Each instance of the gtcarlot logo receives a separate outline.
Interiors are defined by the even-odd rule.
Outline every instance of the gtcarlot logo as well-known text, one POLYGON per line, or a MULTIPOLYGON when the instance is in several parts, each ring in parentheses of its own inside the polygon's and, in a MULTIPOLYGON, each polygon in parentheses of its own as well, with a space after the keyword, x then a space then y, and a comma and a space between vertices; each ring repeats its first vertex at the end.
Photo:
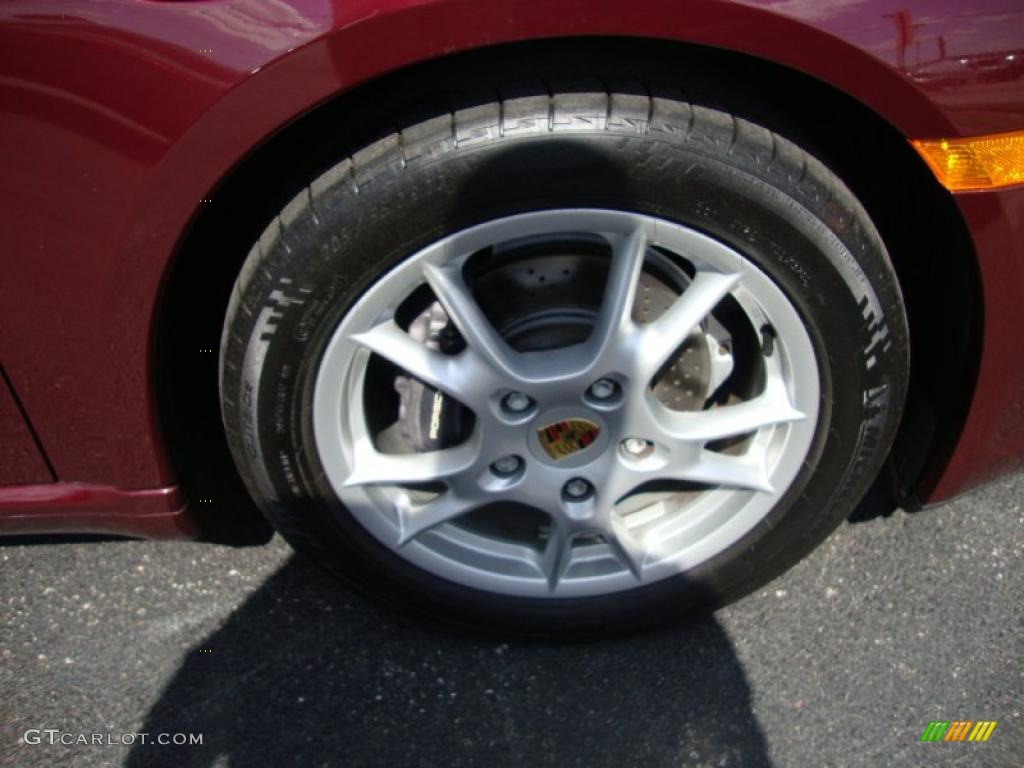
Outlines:
POLYGON ((57 729, 28 729, 23 735, 23 742, 32 745, 46 744, 71 746, 76 745, 84 746, 91 745, 123 745, 146 744, 171 745, 203 745, 203 734, 183 733, 167 733, 151 734, 147 732, 105 733, 64 732, 57 729))
POLYGON ((997 721, 931 721, 923 733, 920 740, 924 742, 950 741, 957 742, 967 741, 972 742, 987 742, 997 724, 997 721))

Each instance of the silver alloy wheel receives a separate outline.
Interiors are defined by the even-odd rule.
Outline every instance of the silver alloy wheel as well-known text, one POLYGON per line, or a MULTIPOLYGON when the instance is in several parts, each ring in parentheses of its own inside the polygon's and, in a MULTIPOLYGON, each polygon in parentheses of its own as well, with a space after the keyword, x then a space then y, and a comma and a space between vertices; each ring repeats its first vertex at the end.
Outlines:
POLYGON ((689 570, 729 547, 765 517, 796 477, 814 437, 819 405, 819 375, 813 347, 798 313, 777 285, 737 251, 689 227, 623 210, 564 209, 524 214, 487 222, 448 237, 417 252, 379 279, 342 318, 325 351, 316 377, 312 415, 317 449, 330 485, 355 519, 397 555, 432 574, 476 589, 512 595, 561 598, 599 595, 633 588, 689 570), (597 235, 610 245, 611 259, 601 307, 588 339, 557 350, 517 352, 496 332, 463 277, 463 267, 472 254, 502 243, 577 233, 597 235), (761 392, 745 400, 692 411, 671 410, 653 396, 650 384, 688 337, 727 295, 731 295, 755 330, 764 333, 761 392), (375 354, 468 407, 476 417, 472 433, 462 443, 434 451, 408 454, 383 453, 376 445, 366 415, 368 363, 375 354), (696 269, 689 284, 659 318, 641 326, 631 316, 639 279, 655 248, 683 257, 696 269), (465 350, 447 355, 412 339, 395 320, 396 308, 426 283, 466 342, 465 350), (496 501, 510 501, 544 511, 551 520, 540 546, 486 534, 459 523, 468 512, 496 501), (541 443, 542 428, 579 419, 594 426, 592 441, 563 458, 554 458, 541 443), (700 492, 631 493, 654 480, 704 485, 700 492), (528 396, 529 405, 517 411, 503 405, 510 394, 528 396), (443 490, 427 498, 410 487, 439 482, 443 490), (741 438, 741 452, 719 449, 723 440, 741 438), (615 396, 594 397, 608 382, 614 383, 615 396))

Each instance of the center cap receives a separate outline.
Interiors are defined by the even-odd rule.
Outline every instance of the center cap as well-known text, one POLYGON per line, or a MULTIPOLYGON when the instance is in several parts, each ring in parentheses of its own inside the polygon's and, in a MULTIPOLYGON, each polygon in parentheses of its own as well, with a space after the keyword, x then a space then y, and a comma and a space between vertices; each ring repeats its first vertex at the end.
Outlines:
POLYGON ((599 425, 594 422, 584 418, 571 418, 554 422, 538 429, 537 434, 541 446, 550 457, 557 461, 585 449, 595 441, 601 431, 599 425))
POLYGON ((576 406, 569 406, 551 409, 540 414, 534 421, 529 440, 531 452, 538 458, 547 463, 566 468, 578 467, 590 463, 602 453, 608 444, 608 430, 598 415, 576 406))

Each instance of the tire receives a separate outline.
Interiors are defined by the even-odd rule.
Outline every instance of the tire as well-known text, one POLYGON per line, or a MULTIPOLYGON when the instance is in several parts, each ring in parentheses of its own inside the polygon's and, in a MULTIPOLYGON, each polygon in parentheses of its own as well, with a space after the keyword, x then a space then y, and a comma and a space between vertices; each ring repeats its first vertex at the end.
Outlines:
MULTIPOLYGON (((518 89, 516 97, 476 103, 411 125, 356 152, 308 183, 268 226, 246 258, 230 302, 221 342, 220 379, 223 419, 230 447, 245 483, 271 523, 293 546, 362 589, 432 615, 491 629, 547 635, 629 631, 725 604, 769 581, 806 555, 846 518, 877 476, 898 424, 907 384, 908 350, 905 312, 890 259, 866 212, 843 183, 822 164, 786 139, 748 121, 674 98, 569 87, 555 93, 518 89), (571 593, 575 579, 566 579, 566 594, 520 594, 442 575, 370 529, 339 497, 349 492, 332 476, 314 423, 317 381, 339 327, 412 256, 453 234, 533 211, 616 211, 681 227, 739 254, 789 301, 812 349, 817 379, 814 419, 786 487, 773 489, 771 505, 737 540, 672 573, 627 588, 571 593)), ((372 403, 398 397, 367 361, 365 377, 375 388, 372 403)), ((758 328, 763 356, 770 355, 772 329, 758 328)), ((553 546, 554 517, 540 548, 553 546)), ((612 540, 598 537, 586 543, 597 547, 612 540)))

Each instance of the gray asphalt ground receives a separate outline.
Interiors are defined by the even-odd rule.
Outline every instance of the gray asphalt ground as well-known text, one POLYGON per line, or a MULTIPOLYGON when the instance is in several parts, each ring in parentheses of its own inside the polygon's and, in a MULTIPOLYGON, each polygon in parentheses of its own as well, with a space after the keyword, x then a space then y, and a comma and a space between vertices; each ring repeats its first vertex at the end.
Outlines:
POLYGON ((939 508, 845 524, 822 548, 782 578, 711 618, 630 639, 569 645, 520 644, 445 630, 356 597, 297 557, 277 538, 266 547, 236 550, 212 545, 120 541, 49 544, 0 542, 0 766, 389 766, 933 766, 1020 766, 1024 760, 1024 635, 1024 475, 1018 475, 939 508), (202 733, 202 746, 70 746, 20 743, 31 728, 88 733, 202 733), (929 720, 998 720, 988 744, 919 742, 929 720))

